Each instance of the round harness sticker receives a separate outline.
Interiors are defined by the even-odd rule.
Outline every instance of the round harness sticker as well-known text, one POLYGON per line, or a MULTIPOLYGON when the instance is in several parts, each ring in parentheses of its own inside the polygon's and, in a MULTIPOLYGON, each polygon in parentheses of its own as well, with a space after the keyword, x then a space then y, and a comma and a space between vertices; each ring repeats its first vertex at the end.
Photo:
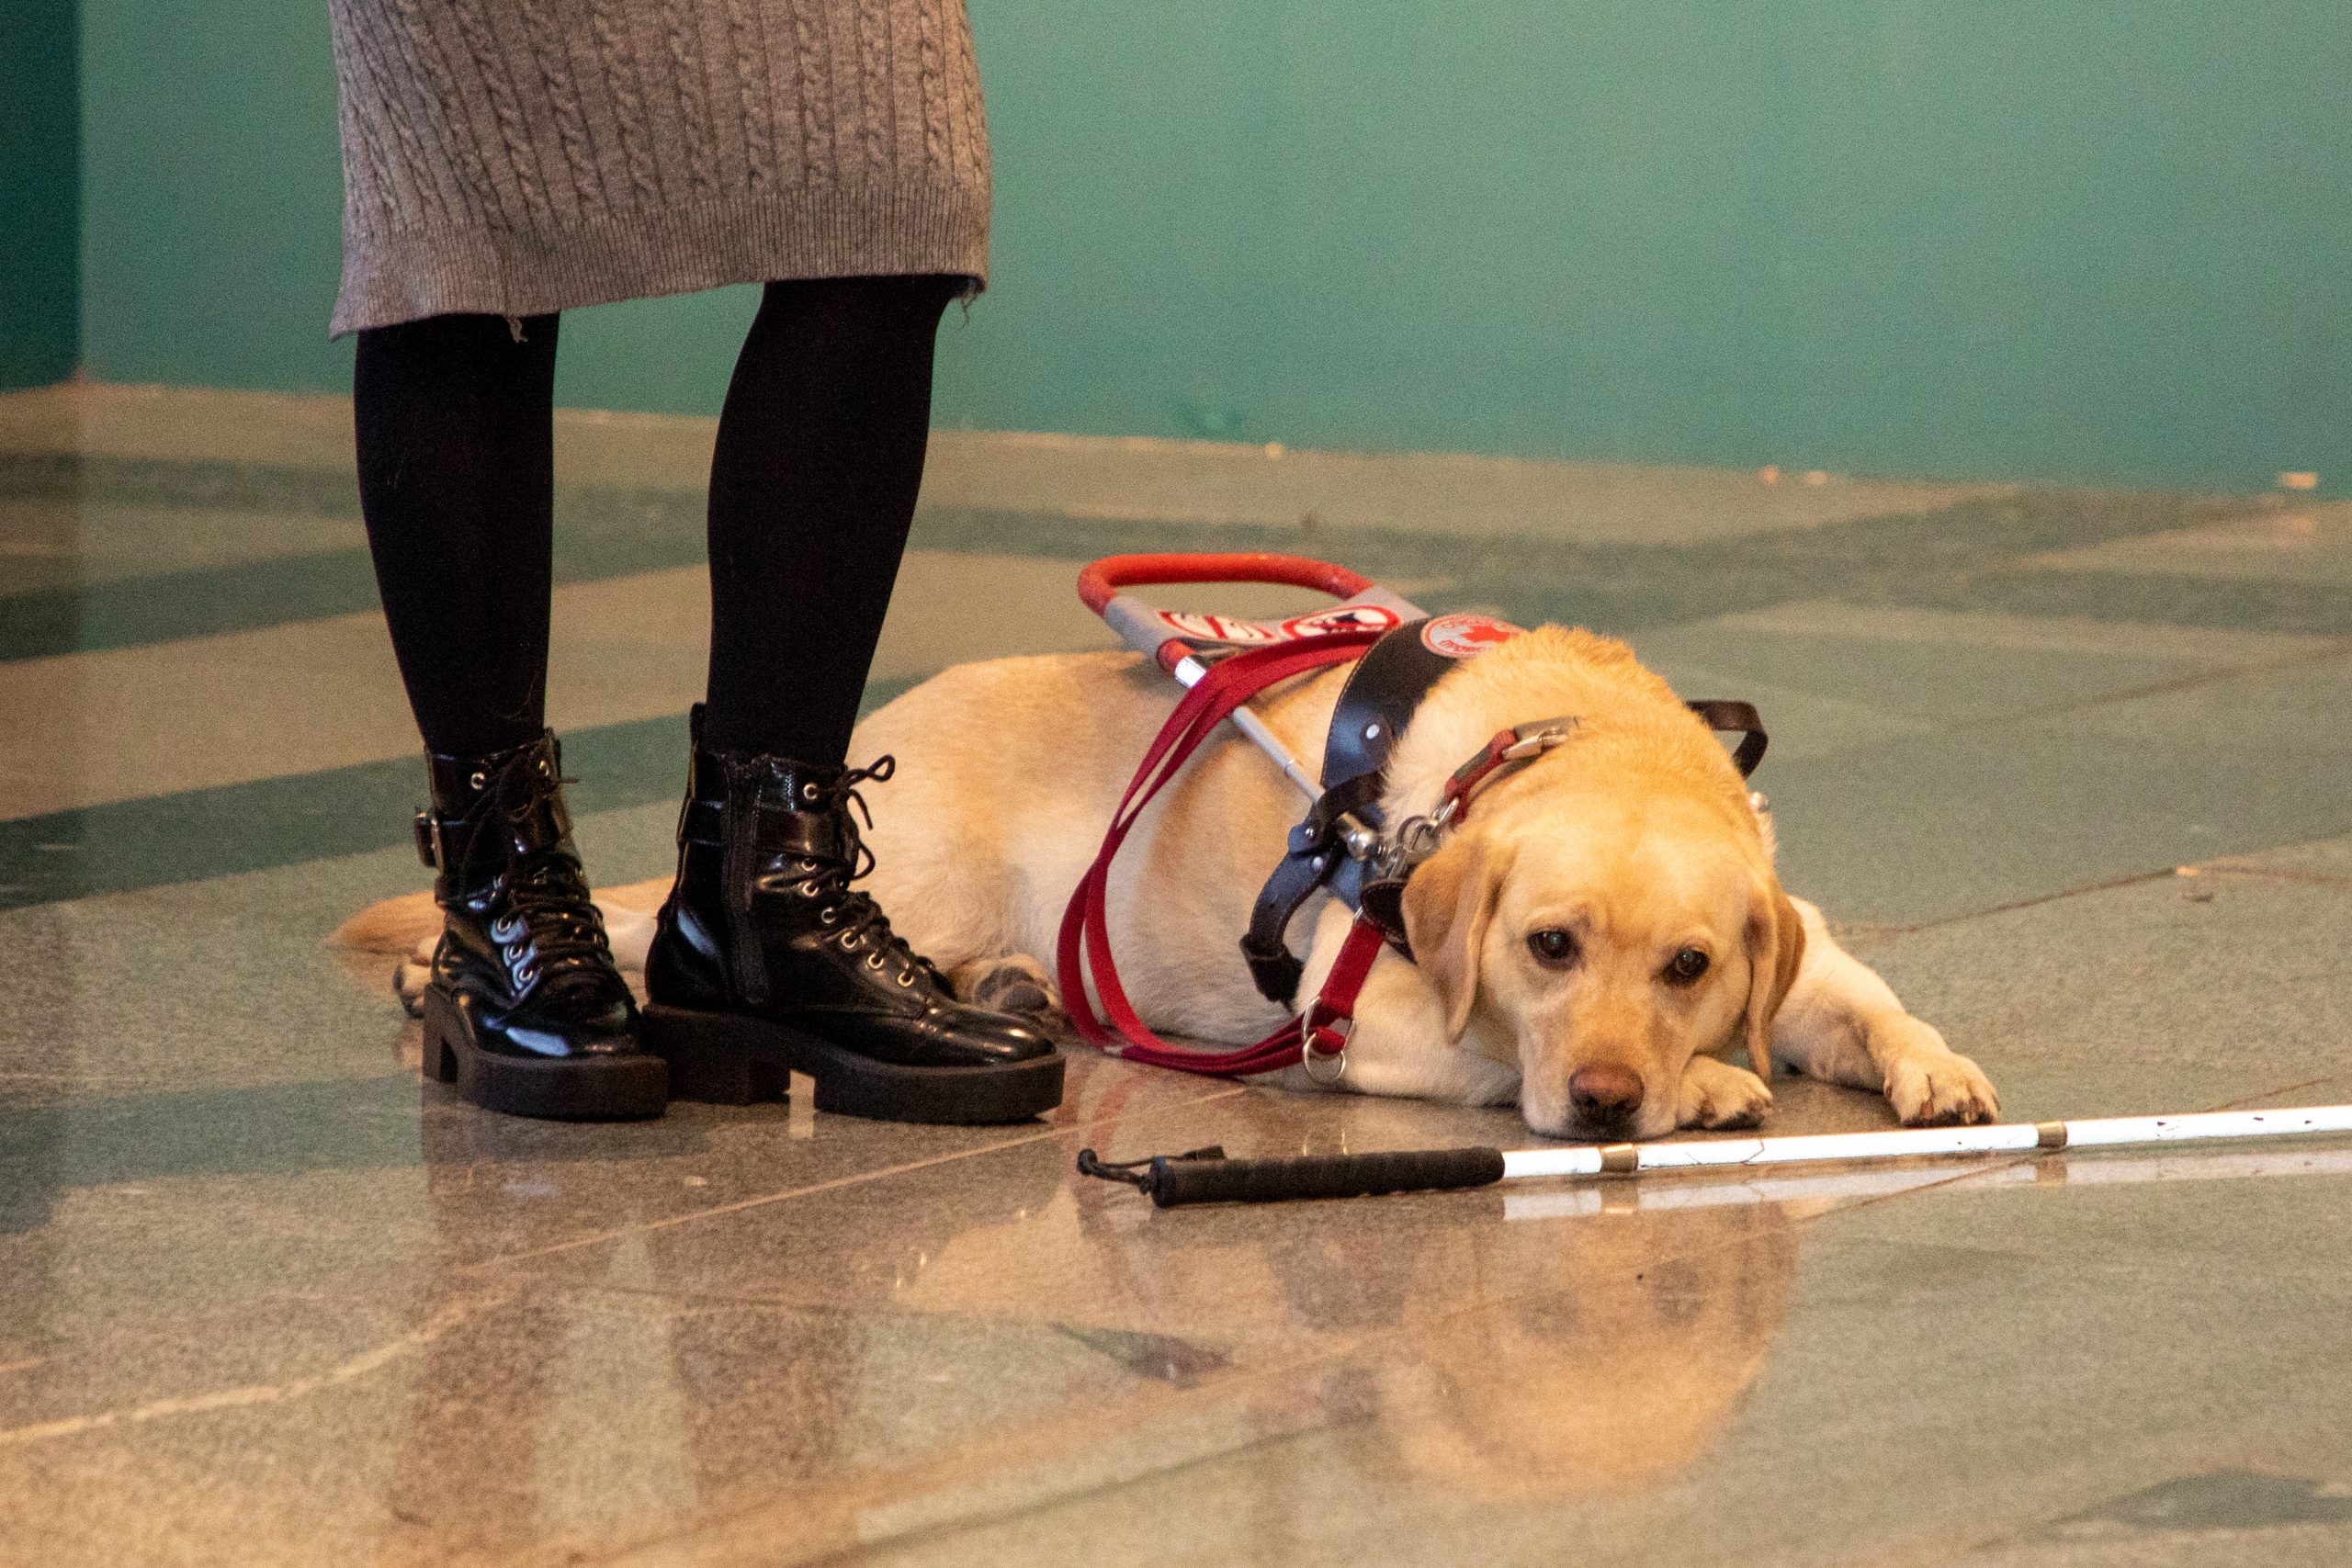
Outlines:
POLYGON ((1325 611, 1294 618, 1283 623, 1282 629, 1285 636, 1293 638, 1314 637, 1355 630, 1393 628, 1401 623, 1396 612, 1377 604, 1346 604, 1325 611))
POLYGON ((1432 618, 1422 628, 1421 638, 1428 649, 1450 659, 1463 659, 1478 654, 1521 635, 1523 629, 1510 623, 1475 614, 1451 614, 1432 618))

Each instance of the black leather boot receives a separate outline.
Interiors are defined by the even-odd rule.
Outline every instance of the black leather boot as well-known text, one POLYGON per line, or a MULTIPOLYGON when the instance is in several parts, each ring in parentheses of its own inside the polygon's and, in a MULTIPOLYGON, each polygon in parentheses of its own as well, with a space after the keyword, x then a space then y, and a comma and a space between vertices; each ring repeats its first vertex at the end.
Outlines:
POLYGON ((956 1002, 937 970, 895 934, 873 898, 850 885, 872 864, 850 807, 865 807, 855 785, 889 777, 889 758, 867 771, 811 767, 780 757, 714 750, 703 743, 702 711, 695 710, 692 773, 679 828, 680 866, 649 953, 643 1036, 649 1048, 669 1060, 673 1097, 731 1103, 783 1098, 791 1069, 814 1077, 817 1110, 885 1120, 947 1123, 998 1123, 1032 1117, 1060 1103, 1064 1066, 1051 1042, 1018 1020, 956 1002))
POLYGON ((526 746, 481 758, 427 755, 434 807, 415 818, 419 853, 439 874, 435 891, 446 920, 423 1001, 425 1069, 475 1103, 497 1111, 534 1117, 595 1120, 656 1117, 665 1108, 667 1072, 662 1060, 639 1047, 635 1001, 616 968, 576 851, 561 794, 560 747, 551 732, 526 746))

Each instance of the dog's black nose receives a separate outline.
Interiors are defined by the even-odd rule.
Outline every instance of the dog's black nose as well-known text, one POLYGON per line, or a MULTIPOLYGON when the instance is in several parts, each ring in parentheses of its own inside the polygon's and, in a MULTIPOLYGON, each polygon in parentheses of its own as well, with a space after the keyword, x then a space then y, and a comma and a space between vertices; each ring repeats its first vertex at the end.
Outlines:
POLYGON ((1640 1074, 1626 1066, 1599 1063, 1576 1069, 1568 1080, 1569 1098, 1579 1118, 1594 1127, 1608 1127, 1628 1122, 1643 1103, 1644 1089, 1640 1074))

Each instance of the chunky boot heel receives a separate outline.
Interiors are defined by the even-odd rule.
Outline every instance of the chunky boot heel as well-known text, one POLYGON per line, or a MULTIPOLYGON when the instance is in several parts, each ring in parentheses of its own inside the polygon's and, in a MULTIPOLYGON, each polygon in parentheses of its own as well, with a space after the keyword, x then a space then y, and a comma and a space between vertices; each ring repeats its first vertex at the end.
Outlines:
POLYGON ((453 1006, 446 995, 429 988, 423 998, 421 1012, 424 1044, 423 1067, 436 1081, 449 1086, 458 1083, 461 1068, 458 1054, 461 1031, 457 1025, 453 1006))
POLYGON ((650 1004, 640 1011, 639 1039, 648 1051, 668 1062, 670 1098, 697 1102, 739 1105, 786 1100, 789 1094, 790 1057, 782 1032, 755 1019, 650 1004))
POLYGON ((434 806, 416 818, 419 856, 439 873, 435 890, 445 921, 423 1000, 425 1071, 476 1105, 504 1113, 553 1119, 622 1120, 659 1116, 667 1100, 667 1066, 638 1046, 636 1005, 616 967, 573 845, 560 791, 560 752, 551 733, 512 751, 474 758, 428 755, 434 806))
POLYGON ((540 1058, 514 1055, 481 1046, 480 1027, 468 1018, 467 998, 436 989, 427 989, 423 1011, 427 1068, 438 1081, 451 1085, 468 1100, 512 1115, 560 1120, 634 1120, 661 1115, 668 1097, 668 1071, 662 1060, 638 1049, 579 1059, 540 1058))
POLYGON ((1064 1064, 1058 1055, 980 1066, 910 1066, 882 1061, 824 1042, 813 1041, 795 1056, 795 1066, 814 1079, 814 1106, 818 1111, 871 1119, 941 1124, 999 1124, 1031 1119, 1059 1105, 1064 1090, 1064 1064))
POLYGON ((851 807, 864 808, 857 785, 888 779, 893 764, 886 758, 868 770, 814 767, 786 758, 718 750, 704 744, 702 709, 692 716, 695 748, 687 801, 681 814, 679 876, 660 915, 646 965, 648 1043, 672 1063, 673 1096, 741 1103, 763 1068, 799 1071, 814 1079, 817 1110, 882 1120, 956 1124, 1021 1122, 1054 1109, 1062 1100, 1064 1066, 1052 1042, 1019 1019, 958 1002, 937 969, 892 931, 883 910, 853 883, 873 864, 851 807))

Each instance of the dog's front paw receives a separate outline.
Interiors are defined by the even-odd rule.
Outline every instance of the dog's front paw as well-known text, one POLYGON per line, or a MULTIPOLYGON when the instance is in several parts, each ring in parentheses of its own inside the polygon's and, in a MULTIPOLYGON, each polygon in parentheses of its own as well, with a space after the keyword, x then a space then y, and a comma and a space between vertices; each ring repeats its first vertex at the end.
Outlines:
POLYGON ((1060 1010, 1058 992, 1041 963, 1025 954, 975 961, 957 967, 949 976, 952 990, 959 999, 978 1007, 1022 1017, 1046 1019, 1060 1010))
POLYGON ((1952 1052, 1934 1029, 1909 1018, 1905 1038, 1886 1058, 1883 1094, 1906 1126, 1987 1123, 1997 1120, 2001 1110, 1997 1094, 1987 1077, 1972 1059, 1952 1052))
POLYGON ((412 956, 399 961, 392 975, 392 989, 406 1013, 412 1018, 421 1016, 423 998, 431 976, 430 960, 412 956))
POLYGON ((1694 1056, 1686 1067, 1679 1082, 1677 1127, 1681 1128, 1725 1129, 1758 1125, 1773 1103, 1772 1091, 1756 1074, 1713 1056, 1694 1056))

